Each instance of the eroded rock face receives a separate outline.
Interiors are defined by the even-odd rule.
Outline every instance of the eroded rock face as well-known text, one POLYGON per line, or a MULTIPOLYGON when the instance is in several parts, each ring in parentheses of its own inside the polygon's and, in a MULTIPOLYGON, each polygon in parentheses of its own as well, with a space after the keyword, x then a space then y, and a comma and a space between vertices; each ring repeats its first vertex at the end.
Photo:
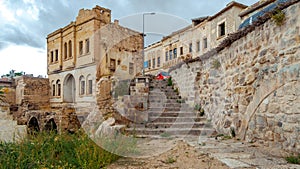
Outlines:
POLYGON ((299 13, 300 9, 299 2, 284 10, 287 19, 283 25, 279 27, 270 20, 261 25, 256 27, 253 31, 248 32, 246 36, 233 42, 230 46, 223 47, 223 50, 207 53, 211 55, 205 55, 172 69, 171 74, 174 82, 178 86, 182 96, 187 99, 189 104, 200 104, 205 110, 206 115, 211 119, 214 125, 219 132, 230 134, 230 129, 234 128, 239 137, 244 138, 249 141, 258 141, 267 146, 278 146, 285 150, 300 152, 300 147, 299 136, 300 112, 299 101, 300 103, 299 87, 300 59, 299 36, 299 26, 300 22, 295 12, 299 13), (220 62, 220 67, 216 68, 211 64, 216 60, 220 62))

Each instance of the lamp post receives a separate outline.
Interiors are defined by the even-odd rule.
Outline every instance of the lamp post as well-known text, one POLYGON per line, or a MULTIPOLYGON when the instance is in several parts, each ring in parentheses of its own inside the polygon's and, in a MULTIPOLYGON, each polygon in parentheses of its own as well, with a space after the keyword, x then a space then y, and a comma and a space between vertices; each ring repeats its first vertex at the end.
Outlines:
POLYGON ((143 77, 145 74, 145 69, 144 65, 145 59, 145 53, 144 49, 145 43, 145 39, 144 41, 145 36, 144 31, 145 33, 144 27, 145 29, 145 24, 144 19, 145 21, 145 15, 155 15, 155 13, 153 12, 149 13, 143 13, 143 17, 142 22, 143 23, 142 27, 143 41, 143 50, 142 51, 143 61, 142 65, 143 63, 142 67, 143 65, 142 69, 143 67, 142 72, 143 77))

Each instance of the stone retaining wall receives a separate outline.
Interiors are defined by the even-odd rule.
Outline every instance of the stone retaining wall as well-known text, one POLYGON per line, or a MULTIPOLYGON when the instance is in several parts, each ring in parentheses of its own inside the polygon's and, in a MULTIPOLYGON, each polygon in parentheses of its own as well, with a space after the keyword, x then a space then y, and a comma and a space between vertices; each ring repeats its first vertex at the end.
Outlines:
POLYGON ((212 121, 214 125, 219 132, 229 134, 231 130, 234 130, 240 138, 250 141, 257 141, 267 146, 275 146, 280 147, 285 150, 300 152, 300 83, 299 79, 300 71, 300 3, 298 2, 284 10, 286 19, 283 25, 279 26, 270 20, 259 26, 245 36, 235 41, 229 46, 218 52, 213 52, 209 58, 205 55, 201 56, 196 60, 190 63, 180 65, 171 71, 172 78, 184 99, 191 105, 200 104, 204 109, 206 114, 212 121))

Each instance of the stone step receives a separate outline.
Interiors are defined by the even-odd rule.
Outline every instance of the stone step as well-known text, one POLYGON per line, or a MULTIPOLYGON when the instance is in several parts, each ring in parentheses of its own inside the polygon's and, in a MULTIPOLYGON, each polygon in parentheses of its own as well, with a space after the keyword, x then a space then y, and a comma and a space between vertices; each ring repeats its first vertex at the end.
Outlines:
POLYGON ((176 102, 177 103, 164 103, 150 102, 149 104, 149 108, 153 108, 168 107, 181 107, 182 105, 181 104, 176 102))
POLYGON ((176 128, 158 129, 139 128, 128 128, 124 130, 129 134, 134 135, 138 137, 142 135, 148 136, 159 135, 162 137, 178 136, 191 135, 208 135, 208 136, 216 132, 215 131, 215 130, 211 128, 187 128, 189 129, 183 128, 176 128))
POLYGON ((176 103, 185 104, 182 99, 165 99, 167 100, 156 98, 149 98, 149 103, 176 103))
POLYGON ((190 112, 162 112, 164 113, 158 112, 149 112, 149 117, 157 117, 155 118, 160 117, 195 117, 196 115, 196 113, 190 112))
MULTIPOLYGON (((159 122, 161 123, 152 123, 146 124, 145 128, 153 128, 157 129, 162 128, 201 128, 205 126, 205 125, 207 126, 209 125, 204 122, 195 122, 193 123, 187 122, 165 123, 159 122)), ((142 126, 141 128, 143 128, 142 126)))
POLYGON ((147 109, 149 110, 147 111, 151 112, 151 111, 155 112, 159 112, 172 111, 180 111, 181 109, 181 107, 152 107, 147 109))
POLYGON ((167 123, 174 122, 172 123, 177 122, 197 122, 204 121, 207 119, 204 117, 195 117, 197 116, 191 117, 162 117, 158 116, 160 117, 149 117, 148 122, 163 122, 167 123))

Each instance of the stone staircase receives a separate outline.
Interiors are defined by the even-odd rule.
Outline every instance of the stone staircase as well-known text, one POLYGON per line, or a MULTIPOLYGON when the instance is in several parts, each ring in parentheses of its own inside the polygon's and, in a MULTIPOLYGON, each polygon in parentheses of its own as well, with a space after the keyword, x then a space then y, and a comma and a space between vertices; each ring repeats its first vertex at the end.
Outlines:
POLYGON ((149 106, 146 112, 148 115, 148 122, 144 123, 133 123, 128 126, 130 127, 125 129, 126 133, 140 137, 177 137, 194 136, 215 134, 215 130, 211 126, 204 116, 202 118, 194 112, 194 108, 191 107, 187 104, 181 98, 178 91, 174 90, 172 86, 168 86, 168 80, 161 80, 151 79, 149 86, 150 89, 149 94, 149 106))

